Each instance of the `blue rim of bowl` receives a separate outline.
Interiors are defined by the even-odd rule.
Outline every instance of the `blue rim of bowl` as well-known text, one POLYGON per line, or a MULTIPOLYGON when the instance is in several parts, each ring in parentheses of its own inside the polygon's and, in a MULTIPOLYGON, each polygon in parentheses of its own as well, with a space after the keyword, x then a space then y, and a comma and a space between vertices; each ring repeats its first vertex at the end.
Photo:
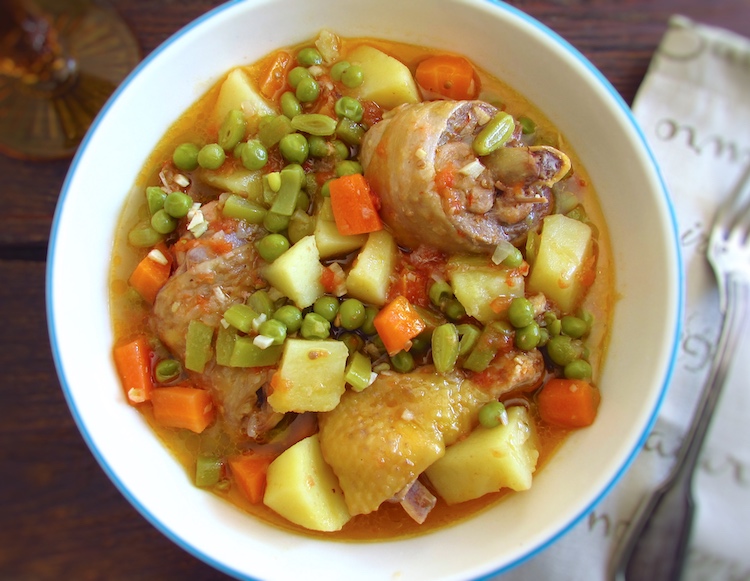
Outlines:
MULTIPOLYGON (((59 220, 71 180, 80 159, 85 153, 91 136, 111 106, 139 72, 177 40, 220 12, 228 9, 244 0, 231 0, 206 12, 176 32, 144 58, 121 83, 96 117, 74 156, 61 190, 51 229, 46 268, 45 297, 49 336, 54 363, 66 401, 76 424, 86 444, 105 473, 128 502, 153 526, 178 546, 212 567, 230 576, 248 581, 259 581, 216 560, 180 537, 154 515, 134 497, 119 479, 100 452, 86 428, 72 398, 59 354, 51 288, 59 220)), ((655 408, 640 437, 626 460, 605 488, 566 526, 546 541, 513 562, 491 571, 475 580, 486 580, 506 572, 537 556, 568 533, 604 498, 608 495, 627 471, 645 443, 658 416, 674 372, 681 328, 684 299, 684 274, 680 251, 676 214, 658 164, 630 108, 602 73, 576 48, 554 31, 528 14, 500 0, 481 0, 513 15, 554 41, 581 64, 607 92, 635 130, 643 148, 647 153, 658 179, 669 212, 677 257, 678 283, 678 300, 676 306, 674 337, 670 361, 655 408)))

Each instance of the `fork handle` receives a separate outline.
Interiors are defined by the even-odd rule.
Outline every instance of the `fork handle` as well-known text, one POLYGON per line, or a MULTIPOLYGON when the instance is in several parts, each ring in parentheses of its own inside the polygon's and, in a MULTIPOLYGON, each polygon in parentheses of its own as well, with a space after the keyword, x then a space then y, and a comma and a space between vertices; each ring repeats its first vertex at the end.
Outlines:
POLYGON ((723 385, 747 314, 749 287, 744 279, 730 275, 725 282, 727 297, 719 340, 708 379, 672 471, 666 481, 642 502, 632 520, 623 540, 613 558, 609 577, 614 581, 637 581, 645 579, 652 581, 677 581, 680 577, 687 550, 694 509, 691 491, 692 478, 702 444, 706 434, 723 385))

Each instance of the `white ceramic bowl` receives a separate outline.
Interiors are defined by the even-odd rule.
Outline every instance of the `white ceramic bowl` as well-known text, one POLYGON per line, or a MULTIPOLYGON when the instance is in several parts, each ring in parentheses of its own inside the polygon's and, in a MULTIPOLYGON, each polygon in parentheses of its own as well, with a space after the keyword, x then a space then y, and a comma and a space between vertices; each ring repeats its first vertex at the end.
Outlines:
POLYGON ((47 284, 50 339, 63 390, 83 436, 105 471, 124 495, 150 522, 181 547, 231 576, 252 579, 362 579, 442 580, 477 578, 501 572, 539 553, 573 527, 614 486, 642 445, 653 422, 671 374, 681 315, 681 273, 674 218, 659 173, 627 106, 588 61, 553 32, 511 6, 487 0, 317 0, 245 0, 220 6, 183 29, 152 53, 120 87, 95 122, 76 155, 61 194, 50 241, 47 284), (596 424, 573 435, 536 478, 532 488, 461 524, 412 539, 377 543, 342 543, 302 537, 268 527, 189 483, 182 468, 156 439, 139 414, 125 403, 110 357, 112 336, 107 287, 113 232, 122 204, 147 156, 169 125, 232 66, 253 61, 275 48, 312 38, 323 27, 347 36, 373 36, 438 47, 462 53, 527 96, 546 113, 570 141, 591 176, 609 226, 616 270, 617 301, 608 356, 601 381, 603 398, 596 424))

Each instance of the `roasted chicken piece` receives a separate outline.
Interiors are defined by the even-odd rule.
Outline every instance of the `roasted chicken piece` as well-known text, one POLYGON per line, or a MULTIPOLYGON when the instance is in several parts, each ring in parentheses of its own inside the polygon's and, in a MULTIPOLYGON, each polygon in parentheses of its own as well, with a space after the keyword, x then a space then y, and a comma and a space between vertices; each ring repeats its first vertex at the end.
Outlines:
MULTIPOLYGON (((158 337, 177 358, 184 361, 187 331, 190 321, 197 319, 216 329, 225 310, 234 303, 243 302, 258 284, 257 264, 259 260, 253 241, 257 232, 242 222, 221 217, 218 201, 202 206, 203 219, 207 222, 206 231, 198 238, 186 231, 172 247, 178 267, 156 297, 151 324, 158 337)), ((269 373, 262 370, 251 370, 218 366, 212 361, 207 366, 203 374, 193 374, 192 382, 211 391, 215 403, 221 410, 232 433, 240 434, 249 414, 255 413, 256 393, 267 381, 269 373)))
POLYGON ((438 374, 430 367, 404 374, 389 372, 380 374, 374 383, 362 392, 346 391, 336 409, 319 415, 320 441, 324 457, 338 478, 350 513, 354 515, 372 513, 384 502, 398 496, 417 479, 424 470, 445 453, 445 448, 476 427, 478 410, 485 403, 513 390, 537 386, 545 368, 539 351, 526 353, 513 351, 497 357, 493 364, 494 380, 489 387, 479 386, 458 371, 445 375, 438 374))
POLYGON ((521 129, 517 125, 510 140, 502 147, 484 156, 478 156, 472 146, 473 140, 499 110, 483 101, 451 101, 441 100, 397 107, 364 135, 360 156, 365 175, 381 203, 381 216, 401 245, 413 248, 426 244, 450 253, 461 252, 492 253, 501 240, 521 245, 529 231, 538 228, 543 217, 550 213, 553 208, 551 186, 570 171, 570 160, 565 154, 549 146, 526 146, 520 141, 521 129))

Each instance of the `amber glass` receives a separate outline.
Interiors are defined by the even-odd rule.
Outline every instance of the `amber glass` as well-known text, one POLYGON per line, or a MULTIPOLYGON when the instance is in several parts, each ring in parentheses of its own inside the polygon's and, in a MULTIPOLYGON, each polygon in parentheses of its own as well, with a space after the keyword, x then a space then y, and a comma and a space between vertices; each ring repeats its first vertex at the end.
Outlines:
POLYGON ((114 90, 140 59, 140 50, 132 33, 112 7, 97 0, 0 0, 0 151, 7 155, 28 159, 51 159, 68 157, 74 153, 94 118, 114 90))

